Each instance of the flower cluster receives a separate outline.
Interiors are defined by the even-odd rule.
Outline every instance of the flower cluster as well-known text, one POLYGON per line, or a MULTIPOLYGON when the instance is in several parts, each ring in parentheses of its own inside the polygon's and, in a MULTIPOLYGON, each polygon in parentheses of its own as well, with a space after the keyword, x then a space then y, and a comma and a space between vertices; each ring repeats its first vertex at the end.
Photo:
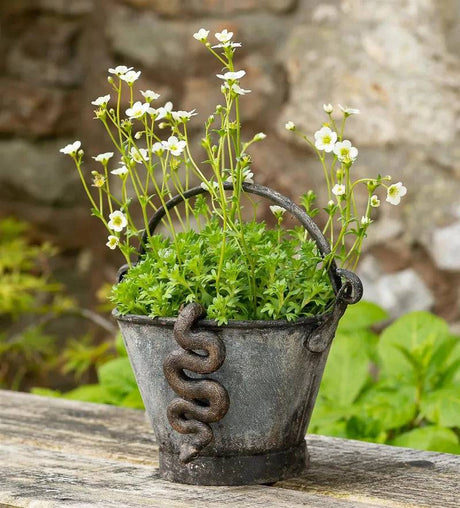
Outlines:
MULTIPOLYGON (((92 206, 93 213, 103 221, 109 233, 107 245, 110 249, 120 248, 129 264, 134 250, 132 239, 140 237, 145 230, 149 233, 148 218, 155 211, 174 195, 184 193, 189 187, 192 176, 201 180, 201 185, 212 193, 209 215, 216 214, 223 220, 224 230, 238 230, 237 221, 240 217, 239 203, 242 182, 252 183, 251 158, 246 152, 250 145, 265 138, 265 133, 258 133, 250 141, 243 143, 240 136, 239 107, 238 101, 240 96, 247 95, 251 91, 240 86, 240 81, 247 73, 243 70, 235 70, 233 63, 234 50, 242 45, 233 41, 233 33, 226 29, 215 33, 216 45, 208 42, 209 31, 202 28, 192 36, 205 44, 206 48, 225 66, 223 72, 215 75, 220 79, 225 106, 218 105, 215 112, 206 122, 206 132, 202 143, 208 155, 208 163, 212 172, 206 174, 201 170, 202 165, 194 160, 189 149, 187 124, 196 115, 196 111, 174 110, 172 102, 158 103, 161 95, 151 89, 135 91, 135 84, 142 72, 124 64, 108 69, 108 81, 113 90, 91 101, 95 109, 95 117, 102 123, 116 150, 96 155, 91 158, 102 165, 103 172, 93 171, 91 185, 99 193, 94 197, 82 169, 83 155, 80 140, 68 145, 60 150, 74 159, 83 185, 92 206), (133 208, 137 203, 144 221, 143 228, 137 229, 133 217, 133 208), (121 179, 121 196, 112 192, 110 174, 121 179), (233 182, 235 189, 233 198, 228 198, 223 191, 224 182, 233 182), (127 93, 129 98, 129 106, 122 109, 121 105, 125 102, 121 97, 127 93), (133 200, 128 194, 130 188, 134 190, 137 200, 133 200), (214 139, 215 132, 225 133, 214 139), (109 167, 114 159, 116 167, 109 167), (215 53, 219 48, 223 54, 215 53)), ((174 239, 177 220, 185 228, 189 223, 189 215, 194 212, 189 204, 185 212, 185 220, 177 214, 174 219, 167 213, 166 224, 174 239)))
MULTIPOLYGON (((189 232, 194 224, 204 228, 211 223, 220 225, 220 236, 214 239, 218 250, 211 284, 217 293, 216 299, 223 298, 219 292, 225 281, 226 262, 224 254, 229 241, 234 242, 247 268, 250 300, 257 304, 257 278, 254 261, 254 244, 246 237, 248 229, 244 225, 241 200, 244 184, 255 183, 250 150, 252 144, 263 141, 267 136, 262 131, 245 140, 241 131, 240 102, 252 91, 241 86, 247 71, 234 66, 234 54, 242 44, 233 40, 234 34, 226 28, 214 34, 215 43, 209 41, 210 31, 202 27, 193 36, 219 61, 220 71, 214 75, 223 97, 222 102, 204 122, 204 134, 200 143, 206 155, 204 162, 195 160, 191 152, 188 125, 198 112, 175 109, 171 101, 159 102, 160 94, 153 90, 137 90, 135 85, 142 72, 122 64, 108 69, 108 80, 111 90, 92 101, 96 119, 101 122, 113 145, 113 151, 97 154, 92 157, 99 165, 99 171, 92 171, 89 179, 82 166, 84 154, 79 140, 67 145, 60 151, 73 159, 92 208, 92 213, 103 222, 108 231, 107 248, 120 250, 130 266, 139 241, 145 241, 144 247, 154 249, 155 241, 149 227, 149 217, 161 207, 165 209, 163 224, 180 259, 178 228, 189 232), (174 196, 181 196, 197 183, 208 192, 207 199, 186 200, 183 212, 164 206, 174 196), (136 226, 136 217, 142 217, 142 227, 136 226)), ((344 135, 346 119, 361 112, 357 109, 338 105, 342 118, 339 129, 336 124, 334 106, 325 103, 322 108, 329 118, 311 138, 301 132, 291 120, 285 124, 286 129, 303 138, 315 151, 323 168, 328 194, 324 232, 331 245, 331 257, 325 260, 324 267, 335 257, 342 261, 343 266, 355 266, 368 227, 372 222, 371 211, 380 206, 379 187, 387 189, 386 202, 397 205, 408 190, 399 182, 390 186, 390 176, 352 180, 352 169, 358 157, 358 150, 344 135), (364 213, 358 213, 354 192, 358 184, 367 186, 368 198, 364 213)), ((283 241, 282 224, 286 210, 276 205, 270 207, 277 223, 276 236, 280 246, 283 241)), ((320 211, 312 207, 316 195, 311 190, 302 197, 302 205, 312 216, 320 211)), ((277 297, 284 299, 280 292, 277 297)))
MULTIPOLYGON (((306 135, 300 132, 292 121, 288 121, 285 125, 286 130, 294 132, 301 137, 315 150, 323 168, 329 199, 328 205, 324 210, 329 215, 323 232, 328 234, 330 240, 332 255, 340 258, 345 266, 355 268, 361 252, 362 242, 366 234, 367 227, 373 222, 371 218, 371 209, 379 207, 381 203, 378 195, 374 193, 379 187, 384 187, 386 191, 386 201, 397 206, 407 191, 406 187, 400 182, 390 185, 386 183, 392 180, 390 176, 371 178, 363 178, 353 181, 351 175, 352 166, 356 161, 359 153, 357 148, 353 146, 350 140, 344 138, 344 131, 347 118, 361 113, 359 109, 338 105, 342 115, 341 125, 339 130, 333 116, 334 108, 332 104, 324 104, 323 109, 330 119, 320 129, 315 132, 312 140, 306 135), (358 184, 367 185, 368 197, 366 208, 363 216, 358 214, 354 192, 358 184), (355 240, 347 250, 346 236, 355 235, 355 240), (333 219, 337 216, 341 230, 335 238, 336 225, 333 219)), ((306 207, 309 212, 313 200, 308 198, 303 198, 306 207)))

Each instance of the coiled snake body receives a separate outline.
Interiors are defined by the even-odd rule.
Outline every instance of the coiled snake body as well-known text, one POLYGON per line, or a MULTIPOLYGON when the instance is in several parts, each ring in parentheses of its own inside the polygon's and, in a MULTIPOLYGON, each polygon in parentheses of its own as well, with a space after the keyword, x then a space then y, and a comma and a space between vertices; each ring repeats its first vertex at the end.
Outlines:
POLYGON ((192 332, 191 328, 205 313, 203 307, 196 303, 190 303, 180 312, 174 327, 174 335, 177 342, 183 349, 171 352, 166 358, 163 364, 164 374, 170 386, 181 398, 176 398, 168 404, 167 414, 170 425, 178 432, 184 434, 193 434, 192 440, 182 443, 180 450, 180 460, 184 463, 189 462, 198 455, 200 451, 212 441, 213 433, 209 424, 221 420, 227 412, 229 407, 229 397, 227 391, 221 384, 214 380, 206 378, 195 379, 188 376, 184 373, 183 368, 198 374, 209 374, 219 369, 225 360, 225 346, 221 339, 214 333, 205 331, 192 332), (199 354, 195 351, 205 351, 206 355, 199 354))

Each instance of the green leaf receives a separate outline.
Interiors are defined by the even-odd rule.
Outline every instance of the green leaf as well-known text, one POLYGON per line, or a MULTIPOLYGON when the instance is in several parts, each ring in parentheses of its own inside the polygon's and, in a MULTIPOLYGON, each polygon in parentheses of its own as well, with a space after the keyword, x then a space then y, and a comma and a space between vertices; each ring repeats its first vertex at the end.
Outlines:
POLYGON ((407 355, 412 355, 421 364, 428 366, 430 360, 436 347, 449 337, 449 329, 445 321, 427 312, 413 312, 400 318, 382 332, 378 348, 382 364, 383 376, 414 381, 415 377, 414 370, 413 364, 408 360, 407 355))
POLYGON ((93 384, 95 385, 83 385, 71 391, 64 393, 63 396, 68 399, 84 401, 97 403, 116 404, 120 402, 106 387, 99 385, 93 384))
POLYGON ((317 434, 331 436, 336 437, 347 438, 348 436, 346 428, 346 421, 334 421, 336 422, 325 423, 321 425, 314 425, 308 428, 308 432, 312 434, 317 434))
POLYGON ((124 407, 132 408, 137 409, 144 409, 144 404, 139 391, 136 386, 136 389, 134 389, 122 400, 120 405, 124 407))
POLYGON ((441 389, 424 395, 421 401, 421 414, 427 419, 444 427, 460 427, 460 385, 459 385, 441 389))
POLYGON ((459 441, 455 433, 451 430, 446 428, 435 426, 425 426, 427 427, 418 428, 405 433, 392 440, 389 444, 396 446, 408 447, 417 449, 460 454, 460 446, 459 441))
POLYGON ((373 418, 366 417, 352 416, 347 422, 346 426, 347 438, 354 439, 377 442, 381 443, 385 442, 387 435, 381 421, 373 418))
POLYGON ((314 408, 311 420, 308 427, 308 432, 325 435, 330 435, 338 437, 346 437, 346 418, 348 414, 348 408, 341 407, 319 395, 314 408))
POLYGON ((56 398, 62 397, 62 393, 60 391, 47 388, 38 387, 34 387, 31 389, 31 393, 37 395, 56 398))
POLYGON ((346 406, 353 403, 364 386, 369 376, 369 357, 366 350, 361 343, 360 332, 351 335, 342 333, 337 336, 333 343, 322 381, 320 392, 322 396, 340 406, 346 406))
POLYGON ((98 368, 98 376, 100 384, 106 389, 121 396, 124 396, 132 391, 137 386, 135 378, 130 364, 128 358, 122 357, 110 361, 98 368))
POLYGON ((122 357, 127 357, 127 353, 122 336, 120 332, 116 334, 115 341, 115 347, 118 354, 122 357))
POLYGON ((354 331, 358 329, 366 328, 367 329, 374 325, 387 319, 388 315, 386 311, 374 303, 365 301, 362 301, 357 304, 348 306, 346 311, 340 322, 338 329, 339 332, 354 331))
POLYGON ((412 421, 416 415, 417 407, 415 402, 416 398, 415 386, 403 386, 399 385, 395 387, 388 386, 381 383, 373 386, 363 394, 360 398, 356 406, 356 414, 365 419, 380 421, 381 428, 386 430, 395 429, 402 427, 412 421))

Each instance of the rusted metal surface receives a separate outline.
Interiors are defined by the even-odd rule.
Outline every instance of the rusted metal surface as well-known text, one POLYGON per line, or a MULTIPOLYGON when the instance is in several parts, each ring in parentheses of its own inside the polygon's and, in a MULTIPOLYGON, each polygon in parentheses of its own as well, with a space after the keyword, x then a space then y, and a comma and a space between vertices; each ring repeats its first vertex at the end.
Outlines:
POLYGON ((173 429, 182 434, 193 434, 193 440, 184 442, 181 446, 179 458, 181 462, 187 463, 197 456, 199 452, 213 440, 213 432, 209 424, 217 422, 223 418, 229 409, 229 398, 226 389, 217 381, 207 378, 194 379, 185 374, 184 369, 196 374, 211 374, 220 368, 225 359, 225 346, 221 339, 213 332, 192 332, 191 328, 199 319, 205 315, 205 309, 197 303, 190 303, 180 312, 173 329, 175 339, 182 349, 174 351, 168 354, 163 364, 163 370, 170 387, 182 398, 176 398, 169 403, 167 410, 168 419, 173 429), (199 354, 194 351, 203 352, 199 354))

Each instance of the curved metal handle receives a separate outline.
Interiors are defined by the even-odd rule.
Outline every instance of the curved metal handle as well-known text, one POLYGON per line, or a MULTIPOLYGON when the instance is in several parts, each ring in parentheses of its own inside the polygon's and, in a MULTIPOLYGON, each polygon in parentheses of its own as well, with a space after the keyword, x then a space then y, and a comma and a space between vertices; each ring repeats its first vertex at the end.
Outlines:
MULTIPOLYGON (((324 257, 331 253, 329 244, 316 224, 308 214, 299 206, 287 197, 273 190, 268 187, 257 184, 242 183, 242 187, 245 192, 266 198, 291 213, 302 225, 307 231, 316 244, 320 253, 324 257)), ((199 186, 188 190, 181 195, 177 195, 170 200, 156 211, 149 222, 149 232, 151 236, 168 211, 184 201, 200 194, 209 193, 209 191, 199 186)), ((337 295, 341 286, 341 281, 335 261, 333 259, 330 264, 328 272, 335 294, 337 295)), ((138 253, 139 258, 145 254, 145 249, 148 239, 148 235, 145 230, 144 232, 138 253)), ((233 184, 230 182, 224 182, 224 190, 233 190, 233 184)))

